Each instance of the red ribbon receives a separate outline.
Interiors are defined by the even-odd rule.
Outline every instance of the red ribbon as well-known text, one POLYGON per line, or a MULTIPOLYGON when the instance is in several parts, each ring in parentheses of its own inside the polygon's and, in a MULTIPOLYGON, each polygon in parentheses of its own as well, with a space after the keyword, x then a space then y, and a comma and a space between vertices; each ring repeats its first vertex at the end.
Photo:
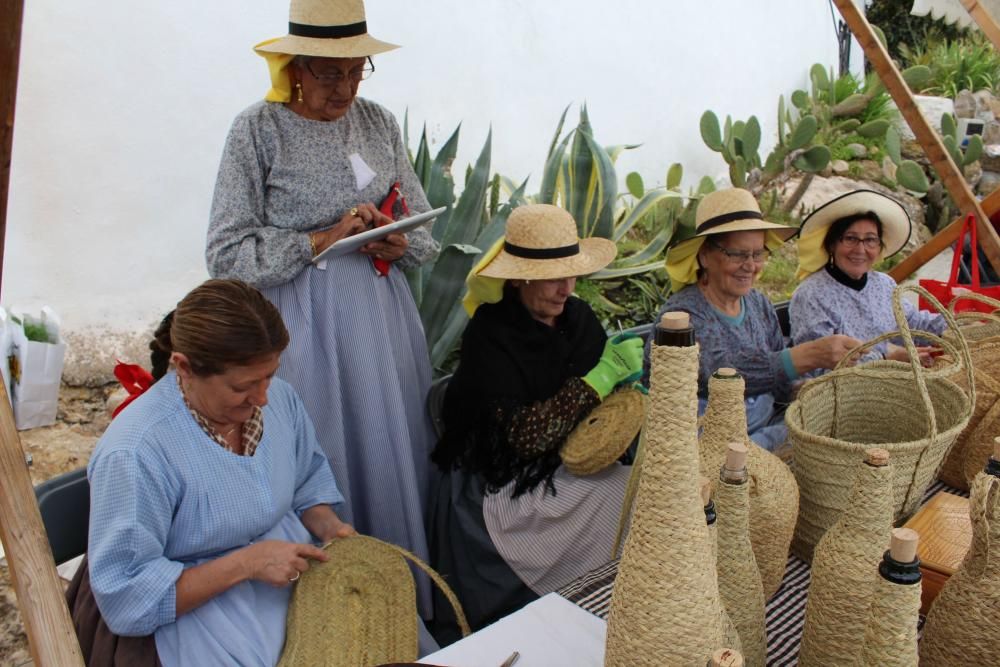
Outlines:
POLYGON ((116 377, 130 395, 113 411, 112 418, 116 417, 124 408, 141 395, 154 383, 154 378, 147 370, 138 365, 125 363, 118 360, 113 372, 116 377))

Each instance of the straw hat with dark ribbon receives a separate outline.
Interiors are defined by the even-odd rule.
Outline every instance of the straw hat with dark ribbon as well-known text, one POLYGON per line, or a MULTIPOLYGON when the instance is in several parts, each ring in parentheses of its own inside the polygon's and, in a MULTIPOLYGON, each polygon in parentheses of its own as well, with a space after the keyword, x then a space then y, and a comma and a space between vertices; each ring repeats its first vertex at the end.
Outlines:
POLYGON ((803 221, 797 242, 799 253, 799 276, 803 277, 820 269, 830 260, 824 244, 826 234, 832 224, 845 217, 858 214, 874 213, 882 224, 883 258, 894 255, 905 246, 912 232, 912 224, 904 207, 896 200, 879 192, 861 189, 837 197, 816 209, 803 221))
POLYGON ((470 317, 481 303, 496 303, 502 298, 504 281, 509 279, 532 280, 556 279, 589 275, 607 266, 615 257, 617 250, 614 242, 603 238, 578 238, 576 223, 570 213, 556 206, 545 204, 534 204, 517 207, 511 213, 506 224, 506 234, 486 251, 466 279, 468 289, 463 302, 470 317))
POLYGON ((256 45, 255 50, 261 52, 336 58, 350 58, 365 57, 399 48, 396 45, 378 40, 368 34, 363 0, 291 0, 288 35, 256 45))
POLYGON ((699 202, 696 212, 696 231, 695 235, 676 244, 667 253, 666 268, 672 284, 672 291, 677 291, 684 286, 696 282, 698 265, 697 255, 707 236, 744 231, 763 231, 767 233, 765 243, 771 249, 778 247, 797 233, 796 228, 765 221, 755 198, 749 191, 739 188, 730 188, 709 193, 699 202))

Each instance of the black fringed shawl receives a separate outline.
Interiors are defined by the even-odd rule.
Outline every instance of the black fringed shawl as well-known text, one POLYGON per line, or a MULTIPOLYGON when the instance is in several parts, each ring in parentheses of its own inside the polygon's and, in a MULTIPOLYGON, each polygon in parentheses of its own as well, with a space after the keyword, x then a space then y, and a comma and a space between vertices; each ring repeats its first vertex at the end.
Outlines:
POLYGON ((563 388, 569 378, 580 378, 597 364, 608 337, 588 304, 574 297, 569 298, 554 328, 533 319, 512 288, 507 288, 500 303, 480 305, 463 334, 460 363, 447 389, 443 412, 445 432, 431 458, 441 469, 458 468, 484 476, 488 492, 495 492, 512 480, 516 480, 513 496, 518 496, 544 482, 553 493, 552 476, 560 464, 559 445, 532 459, 523 459, 508 443, 513 413, 518 409, 549 399, 563 388))

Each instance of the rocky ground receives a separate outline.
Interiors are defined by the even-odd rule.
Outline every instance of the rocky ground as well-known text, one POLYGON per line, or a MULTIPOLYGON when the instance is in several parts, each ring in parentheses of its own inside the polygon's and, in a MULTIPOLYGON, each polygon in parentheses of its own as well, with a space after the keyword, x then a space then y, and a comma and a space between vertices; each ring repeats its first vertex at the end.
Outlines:
MULTIPOLYGON (((34 484, 38 484, 52 477, 86 465, 97 439, 107 426, 109 419, 105 406, 108 395, 117 385, 96 388, 63 386, 61 393, 58 420, 56 425, 19 432, 21 443, 26 453, 32 456, 31 476, 34 484)), ((6 560, 0 557, 0 665, 19 667, 32 664, 13 589, 10 585, 6 560)))

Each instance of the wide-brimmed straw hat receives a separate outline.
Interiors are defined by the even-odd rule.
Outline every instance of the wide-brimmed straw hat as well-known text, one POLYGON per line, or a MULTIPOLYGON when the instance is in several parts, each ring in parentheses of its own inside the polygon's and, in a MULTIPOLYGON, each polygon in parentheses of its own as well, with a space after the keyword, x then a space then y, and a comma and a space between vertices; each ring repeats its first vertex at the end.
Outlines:
POLYGON ((770 250, 778 247, 796 234, 799 229, 764 220, 757 200, 747 189, 731 188, 716 191, 705 195, 699 203, 696 212, 696 231, 695 235, 676 244, 667 253, 666 268, 671 279, 672 291, 676 291, 686 285, 696 283, 698 266, 697 259, 698 251, 708 236, 743 231, 766 231, 765 243, 770 250))
POLYGON ((467 291, 462 301, 470 318, 482 303, 497 303, 502 299, 504 283, 509 279, 533 280, 553 279, 587 275, 606 267, 614 258, 618 249, 611 240, 600 238, 579 239, 575 221, 567 211, 553 205, 538 204, 520 206, 512 211, 506 223, 506 235, 497 240, 481 257, 466 278, 467 291))
POLYGON ((616 246, 612 241, 602 238, 578 238, 576 222, 568 212, 556 206, 544 204, 519 206, 509 215, 502 249, 478 274, 485 277, 507 279, 553 279, 588 275, 608 265, 616 256, 616 246))
POLYGON ((258 44, 254 50, 261 52, 319 57, 348 58, 366 57, 396 49, 397 45, 375 39, 368 33, 363 0, 291 0, 289 16, 289 35, 258 44))
POLYGON ((891 197, 876 191, 861 189, 838 196, 813 211, 803 222, 797 243, 799 251, 799 275, 806 275, 821 269, 829 260, 829 255, 823 243, 830 226, 842 218, 857 214, 874 213, 882 224, 883 258, 892 256, 904 248, 912 232, 912 223, 903 205, 891 197))

